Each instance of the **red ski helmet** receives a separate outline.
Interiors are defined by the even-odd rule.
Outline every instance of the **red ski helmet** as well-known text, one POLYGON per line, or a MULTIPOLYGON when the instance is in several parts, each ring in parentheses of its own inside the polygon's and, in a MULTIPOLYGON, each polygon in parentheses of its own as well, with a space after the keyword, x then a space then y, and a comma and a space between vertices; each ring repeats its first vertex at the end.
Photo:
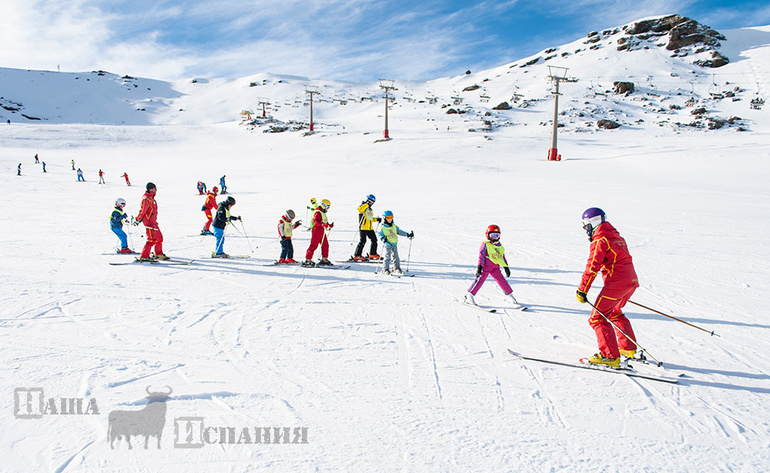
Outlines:
POLYGON ((215 194, 217 194, 219 191, 218 187, 215 186, 212 188, 212 192, 215 194))
POLYGON ((486 233, 485 233, 487 240, 499 240, 501 231, 499 226, 495 225, 489 225, 486 230, 486 233))

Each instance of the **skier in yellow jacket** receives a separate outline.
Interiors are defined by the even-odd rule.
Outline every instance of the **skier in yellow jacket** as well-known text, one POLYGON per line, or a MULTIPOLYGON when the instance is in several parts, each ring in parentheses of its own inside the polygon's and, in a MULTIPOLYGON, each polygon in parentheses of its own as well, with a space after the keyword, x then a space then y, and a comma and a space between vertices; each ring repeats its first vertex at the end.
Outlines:
POLYGON ((374 217, 372 207, 377 198, 370 193, 357 209, 359 213, 359 224, 360 240, 358 245, 352 258, 353 261, 365 261, 369 259, 376 260, 380 258, 377 252, 377 236, 373 228, 373 222, 380 222, 380 218, 374 217), (371 241, 370 252, 365 258, 362 254, 367 238, 371 241))

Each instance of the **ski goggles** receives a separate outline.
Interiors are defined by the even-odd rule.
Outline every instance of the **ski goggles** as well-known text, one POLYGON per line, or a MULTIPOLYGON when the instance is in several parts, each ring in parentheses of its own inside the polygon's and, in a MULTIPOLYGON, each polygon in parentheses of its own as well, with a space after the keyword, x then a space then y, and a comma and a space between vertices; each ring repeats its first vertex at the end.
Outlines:
POLYGON ((493 233, 489 233, 488 237, 490 238, 488 239, 499 239, 500 237, 500 233, 498 232, 491 232, 493 233))

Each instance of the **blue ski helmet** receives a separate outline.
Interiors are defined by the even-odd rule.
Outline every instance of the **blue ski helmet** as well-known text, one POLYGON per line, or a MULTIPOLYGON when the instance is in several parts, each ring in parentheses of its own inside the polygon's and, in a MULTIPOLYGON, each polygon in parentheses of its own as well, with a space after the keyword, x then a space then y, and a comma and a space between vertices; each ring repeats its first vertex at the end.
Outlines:
POLYGON ((603 222, 607 221, 605 212, 599 208, 593 207, 584 211, 582 215, 582 221, 583 227, 587 234, 590 240, 596 228, 603 222))
POLYGON ((376 200, 376 198, 373 194, 369 194, 368 196, 367 194, 366 200, 371 201, 373 204, 376 200))
POLYGON ((393 218, 394 216, 393 212, 389 210, 387 210, 383 212, 383 219, 387 219, 388 217, 393 218))

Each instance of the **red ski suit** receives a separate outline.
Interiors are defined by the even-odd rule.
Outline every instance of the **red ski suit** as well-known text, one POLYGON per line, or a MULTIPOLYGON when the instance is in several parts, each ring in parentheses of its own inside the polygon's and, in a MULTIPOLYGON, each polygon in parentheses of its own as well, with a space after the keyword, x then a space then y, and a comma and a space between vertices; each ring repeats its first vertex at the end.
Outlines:
POLYGON ((156 255, 163 255, 162 247, 163 237, 159 229, 157 222, 157 215, 158 211, 157 204, 154 198, 154 194, 148 191, 143 196, 139 213, 136 218, 136 221, 143 223, 146 228, 147 239, 140 256, 142 258, 149 258, 151 249, 154 245, 156 255))
POLYGON ((325 230, 334 224, 327 223, 326 213, 317 208, 313 214, 313 225, 310 245, 306 253, 306 260, 311 260, 319 244, 321 245, 321 252, 322 258, 328 258, 329 252, 329 245, 325 230))
MULTIPOLYGON (((604 281, 604 286, 595 303, 595 307, 605 315, 626 334, 636 340, 631 324, 621 310, 639 285, 638 280, 626 242, 609 222, 603 222, 594 230, 590 247, 590 255, 578 290, 587 293, 600 270, 604 281)), ((636 345, 594 309, 588 322, 595 330, 601 355, 610 358, 620 357, 619 350, 636 350, 636 345)))
POLYGON ((212 192, 208 192, 207 197, 203 206, 204 212, 207 218, 207 221, 204 226, 204 231, 210 231, 210 227, 213 221, 212 209, 215 213, 218 206, 216 199, 216 195, 212 192))

